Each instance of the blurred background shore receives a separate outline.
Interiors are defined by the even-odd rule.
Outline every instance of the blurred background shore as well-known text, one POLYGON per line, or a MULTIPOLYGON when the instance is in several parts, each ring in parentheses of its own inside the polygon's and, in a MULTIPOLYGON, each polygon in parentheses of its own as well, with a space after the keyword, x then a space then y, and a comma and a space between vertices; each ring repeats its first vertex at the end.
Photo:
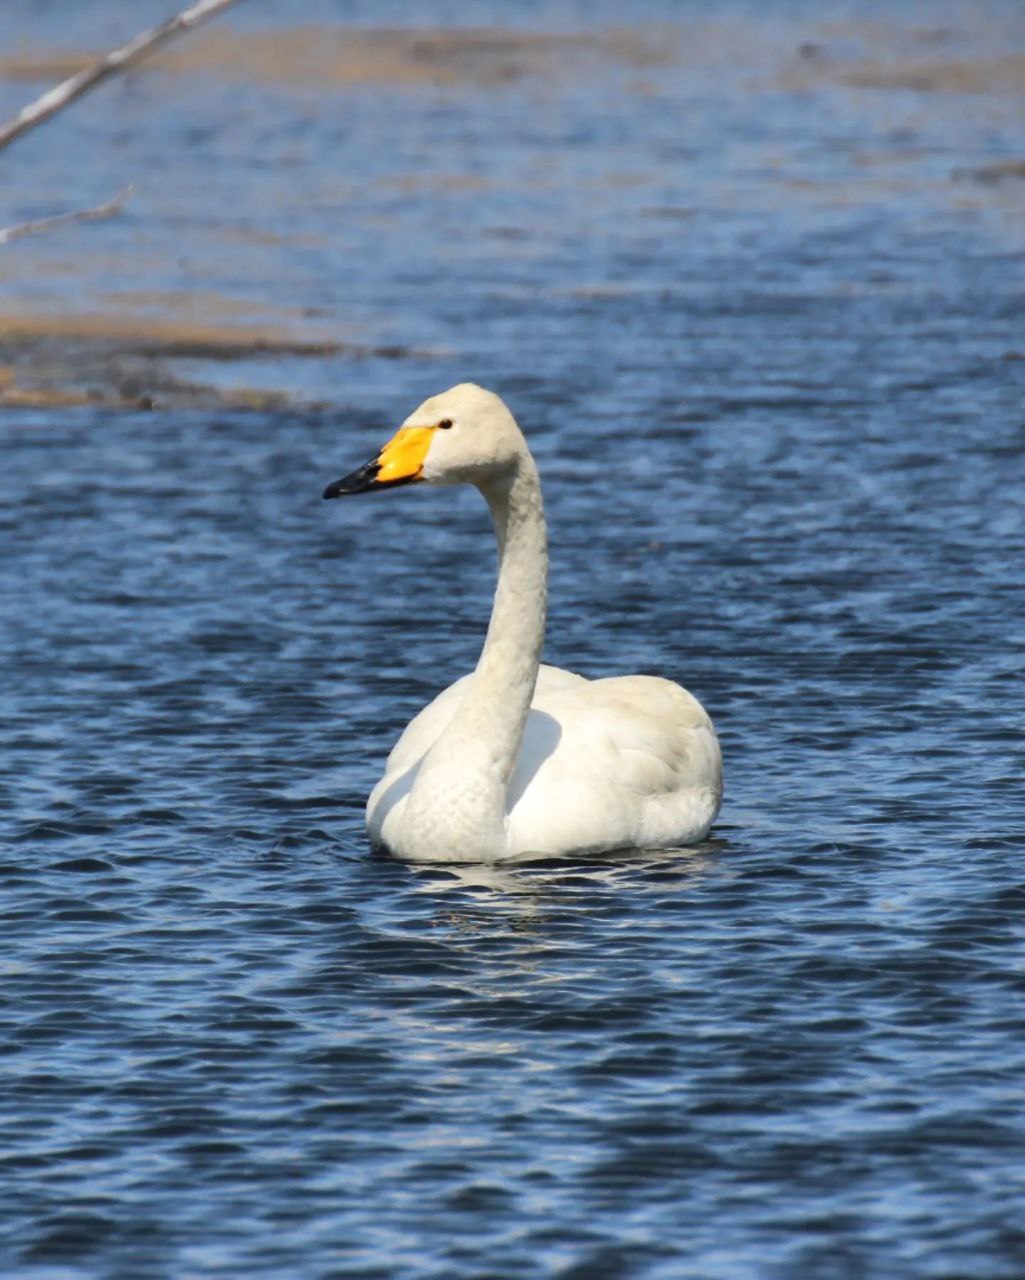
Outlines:
MULTIPOLYGON (((513 342, 519 367, 560 377, 584 359, 602 368, 619 367, 623 300, 661 296, 665 310, 695 319, 712 293, 837 297, 872 295, 926 305, 934 291, 962 286, 945 277, 944 262, 967 257, 1019 267, 1025 250, 1025 12, 1012 4, 703 6, 673 3, 474 5, 469 28, 464 7, 441 3, 374 5, 322 0, 302 8, 243 3, 17 142, 1 159, 0 226, 101 203, 130 182, 134 189, 121 214, 102 224, 65 227, 0 248, 0 400, 8 403, 266 407, 345 402, 353 379, 382 386, 401 363, 433 385, 438 365, 502 372, 513 342)), ((166 3, 6 6, 0 18, 0 114, 5 118, 49 86, 171 11, 166 3)))

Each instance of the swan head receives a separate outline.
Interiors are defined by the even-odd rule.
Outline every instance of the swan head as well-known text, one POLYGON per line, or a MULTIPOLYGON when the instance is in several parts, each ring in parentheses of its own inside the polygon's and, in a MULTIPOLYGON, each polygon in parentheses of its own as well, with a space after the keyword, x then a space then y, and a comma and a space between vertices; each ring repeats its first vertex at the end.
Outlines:
POLYGON ((417 483, 443 485, 470 483, 481 487, 513 471, 527 449, 521 431, 507 407, 496 394, 472 383, 463 383, 424 401, 369 463, 329 485, 322 496, 327 499, 417 483))

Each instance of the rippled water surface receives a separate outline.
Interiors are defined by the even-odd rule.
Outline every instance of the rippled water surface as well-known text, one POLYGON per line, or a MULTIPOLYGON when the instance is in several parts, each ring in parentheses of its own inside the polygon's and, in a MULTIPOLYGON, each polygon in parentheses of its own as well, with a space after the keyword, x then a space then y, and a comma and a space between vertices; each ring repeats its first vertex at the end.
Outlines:
MULTIPOLYGON (((531 60, 499 48, 498 74, 384 83, 233 83, 155 70, 112 87, 2 161, 22 191, 55 194, 87 146, 98 158, 66 193, 88 204, 134 176, 140 187, 123 219, 29 242, 3 260, 9 310, 148 293, 228 297, 244 308, 301 307, 368 350, 343 359, 254 361, 245 374, 293 397, 277 412, 7 408, 3 415, 2 538, 0 1144, 3 1273, 45 1280, 206 1276, 772 1280, 1025 1276, 1025 968, 1025 751, 1023 201, 1014 170, 1022 97, 1012 90, 856 82, 880 44, 921 69, 1025 47, 1012 7, 946 8, 931 28, 914 7, 880 34, 850 12, 730 7, 693 57, 683 7, 648 4, 634 34, 648 45, 531 60), (723 741, 728 789, 721 819, 701 848, 508 869, 408 867, 368 851, 361 809, 392 740, 421 703, 474 662, 489 608, 494 556, 484 505, 471 491, 402 492, 327 506, 323 484, 361 462, 423 396, 469 376, 505 394, 542 466, 553 547, 548 660, 595 676, 642 669, 680 679, 710 708, 723 741)), ((37 12, 45 48, 88 41, 80 10, 52 3, 37 12)), ((583 8, 532 5, 516 21, 532 30, 589 31, 583 8)), ((134 30, 144 6, 108 5, 101 39, 134 30)), ((370 12, 321 4, 310 12, 327 27, 370 12)), ((9 219, 41 213, 34 197, 5 194, 9 219)), ((6 109, 36 86, 0 81, 6 109)), ((29 48, 35 22, 27 6, 13 33, 29 48)), ((439 3, 421 21, 459 17, 439 3)))

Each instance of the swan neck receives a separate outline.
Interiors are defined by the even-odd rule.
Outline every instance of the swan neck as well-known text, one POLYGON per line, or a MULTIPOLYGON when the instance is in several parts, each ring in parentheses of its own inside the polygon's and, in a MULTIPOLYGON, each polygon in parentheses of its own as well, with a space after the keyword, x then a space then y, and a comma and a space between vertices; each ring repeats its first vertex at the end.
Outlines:
POLYGON ((410 841, 422 841, 426 850, 442 834, 451 847, 458 846, 470 859, 500 857, 505 850, 508 787, 515 768, 536 684, 544 636, 547 583, 547 550, 540 484, 535 464, 525 448, 512 473, 479 486, 493 514, 500 565, 492 612, 481 655, 459 708, 421 764, 402 818, 410 841))
POLYGON ((473 702, 478 703, 485 699, 501 704, 494 708, 507 723, 514 740, 508 746, 508 773, 512 771, 536 682, 544 638, 547 591, 547 545, 540 484, 534 460, 526 453, 512 476, 481 488, 492 514, 498 547, 498 577, 490 621, 474 679, 473 702))

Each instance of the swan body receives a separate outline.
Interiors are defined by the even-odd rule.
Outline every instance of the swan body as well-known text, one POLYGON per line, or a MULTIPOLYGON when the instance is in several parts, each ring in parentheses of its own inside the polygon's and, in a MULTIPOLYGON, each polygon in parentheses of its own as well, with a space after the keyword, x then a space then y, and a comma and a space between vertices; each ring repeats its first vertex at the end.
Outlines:
POLYGON ((540 663, 546 608, 547 552, 540 484, 534 461, 511 413, 496 395, 469 383, 424 401, 372 462, 326 488, 327 498, 416 483, 475 483, 490 505, 499 545, 499 574, 491 620, 477 668, 445 689, 410 722, 396 744, 366 806, 370 841, 409 861, 482 862, 692 844, 705 837, 720 808, 722 793, 721 755, 712 722, 698 701, 679 685, 662 678, 639 675, 592 680, 540 663))

